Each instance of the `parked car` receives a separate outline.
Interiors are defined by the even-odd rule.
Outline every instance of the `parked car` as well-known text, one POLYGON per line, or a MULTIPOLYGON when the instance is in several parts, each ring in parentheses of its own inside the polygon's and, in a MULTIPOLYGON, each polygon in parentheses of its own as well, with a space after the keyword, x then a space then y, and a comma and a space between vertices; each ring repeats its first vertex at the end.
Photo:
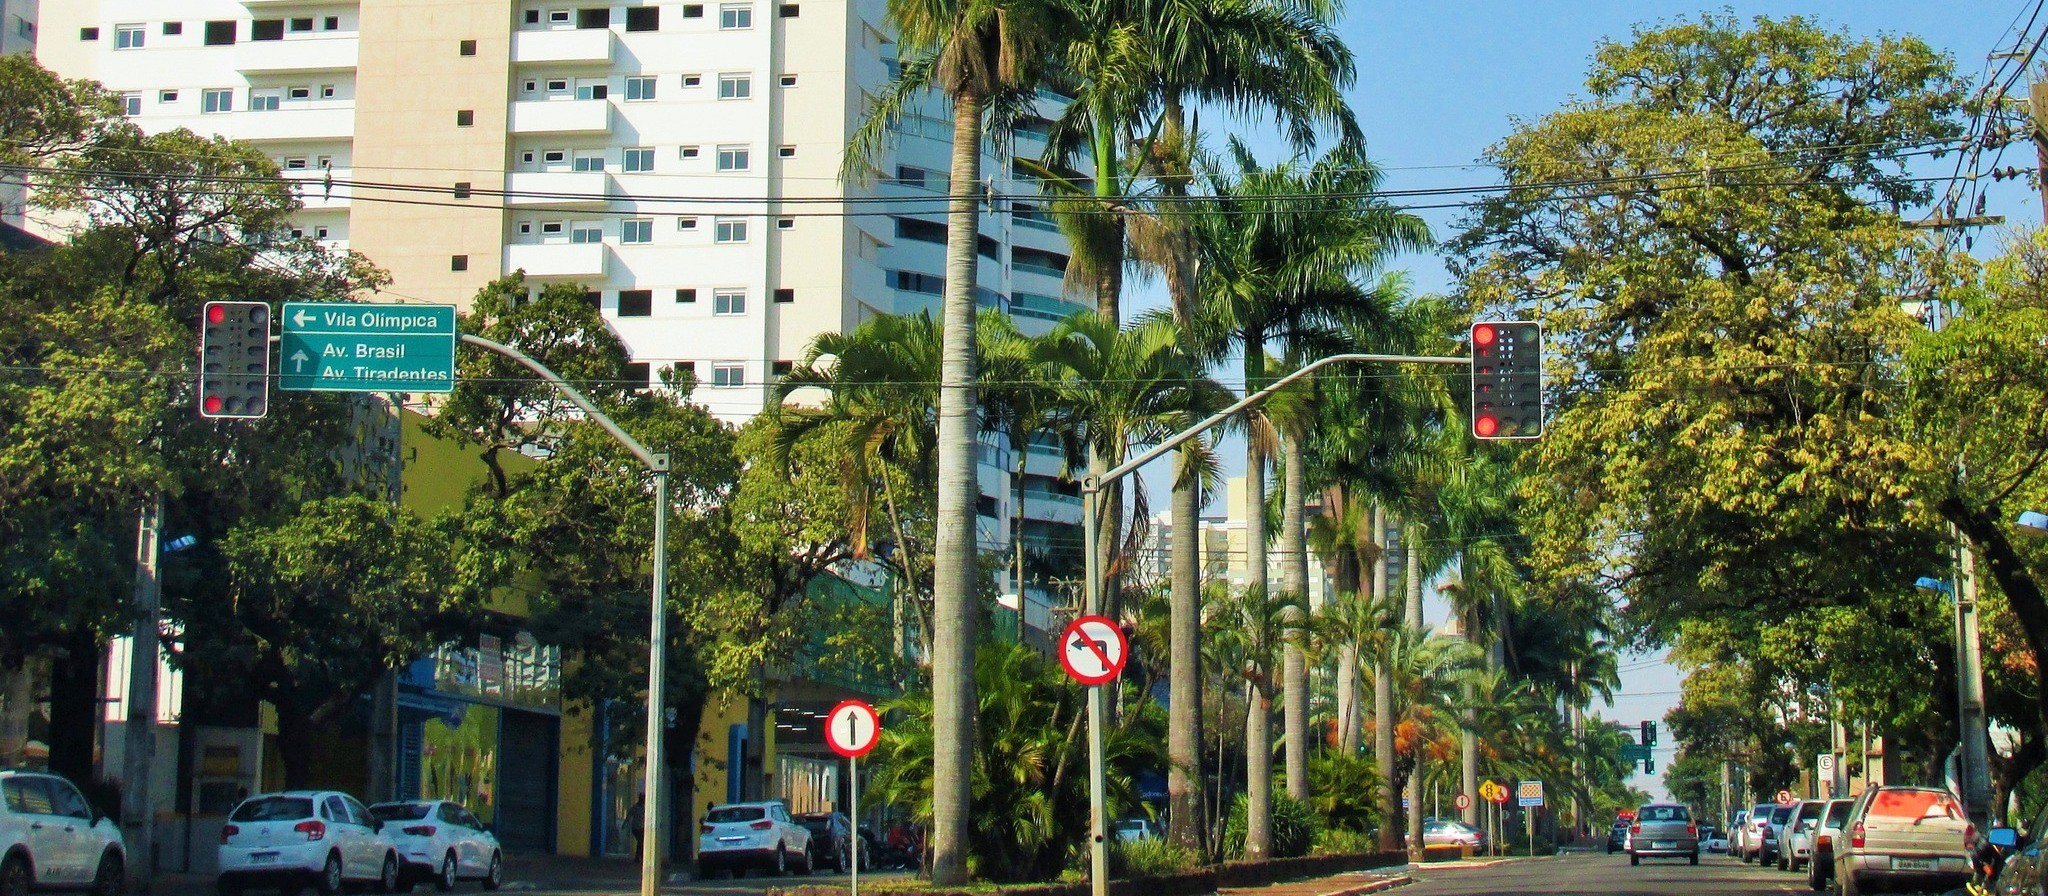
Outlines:
POLYGON ((1970 850, 1975 833, 1956 799, 1945 790, 1915 787, 1888 786, 1867 790, 1852 807, 1845 827, 1846 837, 1833 843, 1835 874, 1842 896, 1859 896, 1863 893, 1905 890, 1939 892, 1963 887, 1971 877, 1970 850))
POLYGON ((1808 864, 1808 883, 1812 890, 1821 891, 1826 890, 1833 880, 1834 843, 1842 837, 1848 814, 1854 803, 1852 799, 1835 799, 1827 802, 1820 822, 1814 833, 1811 859, 1808 864))
POLYGON ((1732 856, 1741 857, 1745 850, 1745 839, 1749 830, 1748 820, 1750 813, 1747 809, 1737 811, 1734 815, 1728 828, 1727 843, 1727 852, 1732 856))
POLYGON ((1629 832, 1631 821, 1627 819, 1618 819, 1613 823, 1608 836, 1606 846, 1606 852, 1610 854, 1627 849, 1629 832))
POLYGON ((1725 853, 1728 849, 1728 841, 1725 833, 1715 828, 1703 826, 1700 830, 1701 851, 1712 853, 1725 853))
POLYGON ((1645 805, 1638 809, 1636 818, 1630 829, 1629 853, 1632 865, 1639 865, 1643 857, 1686 857, 1696 866, 1699 858, 1698 828, 1689 808, 1683 805, 1654 803, 1645 805))
POLYGON ((793 821, 782 801, 719 804, 708 811, 701 826, 697 861, 700 880, 727 869, 737 873, 755 867, 778 875, 788 873, 793 866, 810 873, 810 831, 793 821))
POLYGON ((25 894, 34 889, 91 889, 95 896, 114 896, 124 892, 125 844, 116 822, 99 814, 69 780, 56 775, 19 771, 0 771, 0 864, 0 894, 25 894))
POLYGON ((1156 839, 1162 835, 1156 824, 1147 818, 1128 818, 1114 822, 1110 833, 1114 841, 1131 842, 1141 840, 1156 839))
POLYGON ((1770 816, 1775 808, 1774 804, 1763 803, 1755 805, 1749 812, 1745 824, 1743 838, 1743 849, 1740 857, 1746 862, 1759 860, 1763 850, 1764 829, 1769 826, 1770 816))
POLYGON ((1438 846, 1457 846, 1468 847, 1475 853, 1484 851, 1486 847, 1486 836, 1482 831, 1454 820, 1429 820, 1424 823, 1423 832, 1423 842, 1425 847, 1438 846))
POLYGON ((383 802, 369 807, 372 816, 385 823, 385 832, 399 848, 403 889, 409 889, 415 881, 431 880, 443 892, 453 890, 460 880, 479 880, 485 890, 496 890, 502 884, 502 855, 496 836, 460 804, 442 800, 383 802))
POLYGON ((1790 821, 1798 807, 1797 802, 1771 806, 1765 823, 1759 827, 1760 837, 1760 845, 1757 854, 1757 862, 1762 865, 1772 865, 1778 863, 1790 821))
POLYGON ((332 791, 290 791, 252 796, 236 806, 223 828, 218 853, 218 890, 221 896, 236 896, 249 886, 273 885, 290 895, 309 883, 325 896, 333 896, 350 884, 374 884, 381 892, 395 892, 401 883, 399 848, 365 806, 349 795, 332 791))
POLYGON ((1799 803, 1788 824, 1788 831, 1782 838, 1783 844, 1777 864, 1780 870, 1796 872, 1802 869, 1811 857, 1813 838, 1827 802, 1819 800, 1807 800, 1799 803))
MULTIPOLYGON (((853 865, 855 847, 849 819, 839 812, 818 812, 814 813, 801 813, 794 816, 797 823, 807 829, 811 834, 809 862, 811 868, 831 867, 835 873, 847 873, 853 865)), ((865 868, 866 858, 864 854, 861 859, 865 868)))

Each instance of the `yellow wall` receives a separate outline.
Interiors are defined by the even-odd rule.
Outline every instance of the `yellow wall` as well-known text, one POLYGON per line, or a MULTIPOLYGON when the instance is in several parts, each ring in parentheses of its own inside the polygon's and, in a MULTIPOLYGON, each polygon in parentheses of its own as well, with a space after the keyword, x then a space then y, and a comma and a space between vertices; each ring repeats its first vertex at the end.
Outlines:
POLYGON ((558 855, 583 857, 590 855, 592 802, 594 798, 592 780, 596 759, 593 748, 593 714, 587 705, 565 706, 560 725, 559 771, 556 851, 558 855))

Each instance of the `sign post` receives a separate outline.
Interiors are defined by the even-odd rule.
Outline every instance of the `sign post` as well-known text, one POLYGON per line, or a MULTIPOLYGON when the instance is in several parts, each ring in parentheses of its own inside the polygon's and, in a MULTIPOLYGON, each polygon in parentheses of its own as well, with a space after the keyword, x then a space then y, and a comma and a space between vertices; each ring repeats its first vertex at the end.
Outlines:
POLYGON ((278 371, 280 388, 287 391, 451 392, 455 381, 456 312, 453 305, 397 305, 386 303, 340 303, 288 302, 283 305, 278 371))
POLYGON ((858 758, 869 752, 877 743, 881 727, 878 715, 871 705, 858 700, 846 700, 837 705, 829 712, 825 721, 825 733, 828 746, 848 761, 849 777, 850 862, 850 896, 858 896, 858 871, 862 860, 858 827, 858 758))
MULTIPOLYGON (((1525 780, 1518 783, 1516 790, 1518 806, 1533 810, 1540 809, 1544 804, 1544 788, 1542 780, 1525 780)), ((1534 857, 1534 827, 1536 811, 1525 812, 1525 826, 1529 843, 1530 855, 1534 857)))
MULTIPOLYGON (((1090 549, 1086 560, 1090 566, 1088 608, 1091 614, 1078 617, 1066 627, 1061 636, 1059 656, 1062 667, 1070 677, 1089 688, 1088 700, 1091 830, 1091 888, 1093 896, 1107 896, 1107 831, 1103 734, 1105 710, 1102 686, 1118 677, 1129 654, 1128 643, 1119 626, 1107 617, 1092 614, 1100 605, 1095 572, 1096 553, 1090 549)), ((1084 496, 1084 526, 1093 531, 1096 496, 1084 496)))
POLYGON ((1821 753, 1816 756, 1815 770, 1815 778, 1818 791, 1818 797, 1824 799, 1831 798, 1835 792, 1836 758, 1833 753, 1821 753))

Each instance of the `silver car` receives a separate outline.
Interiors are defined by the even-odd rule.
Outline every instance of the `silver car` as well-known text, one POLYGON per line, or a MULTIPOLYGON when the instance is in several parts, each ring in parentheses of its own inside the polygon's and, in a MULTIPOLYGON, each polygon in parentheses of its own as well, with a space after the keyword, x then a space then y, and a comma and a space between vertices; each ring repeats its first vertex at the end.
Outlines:
POLYGON ((1629 852, 1632 865, 1639 865, 1642 857, 1686 857, 1695 865, 1699 863, 1698 827, 1688 806, 1676 804, 1653 803, 1640 807, 1630 830, 1629 852))
POLYGON ((1955 797, 1945 790, 1915 787, 1879 787, 1866 791, 1850 811, 1843 838, 1833 844, 1835 874, 1842 896, 1857 896, 1869 892, 1900 891, 1946 891, 1964 886, 1971 877, 1970 846, 1974 831, 1955 797))

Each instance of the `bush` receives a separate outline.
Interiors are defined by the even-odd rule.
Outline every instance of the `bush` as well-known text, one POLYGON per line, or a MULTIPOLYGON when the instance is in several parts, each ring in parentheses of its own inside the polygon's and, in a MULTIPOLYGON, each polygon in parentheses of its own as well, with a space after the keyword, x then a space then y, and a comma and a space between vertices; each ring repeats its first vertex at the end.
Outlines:
MULTIPOLYGON (((1307 855, 1322 828, 1317 814, 1307 803, 1293 799, 1282 793, 1275 793, 1273 797, 1271 858, 1293 858, 1307 855)), ((1234 802, 1225 829, 1226 858, 1243 858, 1246 833, 1248 801, 1241 793, 1234 802)))
POLYGON ((1376 827, 1379 820, 1379 808, 1376 801, 1380 781, 1376 761, 1363 755, 1345 755, 1331 751, 1320 751, 1311 756, 1308 770, 1310 805, 1320 817, 1324 827, 1362 833, 1376 827))
POLYGON ((1201 866, 1201 857, 1196 851, 1175 845, 1160 837, 1135 840, 1119 840, 1112 843, 1109 856, 1112 877, 1126 878, 1155 877, 1194 871, 1201 866))
POLYGON ((1342 828, 1329 828, 1320 832, 1315 839, 1313 850, 1314 854, 1364 854, 1377 852, 1379 848, 1376 836, 1369 831, 1359 831, 1342 828))

